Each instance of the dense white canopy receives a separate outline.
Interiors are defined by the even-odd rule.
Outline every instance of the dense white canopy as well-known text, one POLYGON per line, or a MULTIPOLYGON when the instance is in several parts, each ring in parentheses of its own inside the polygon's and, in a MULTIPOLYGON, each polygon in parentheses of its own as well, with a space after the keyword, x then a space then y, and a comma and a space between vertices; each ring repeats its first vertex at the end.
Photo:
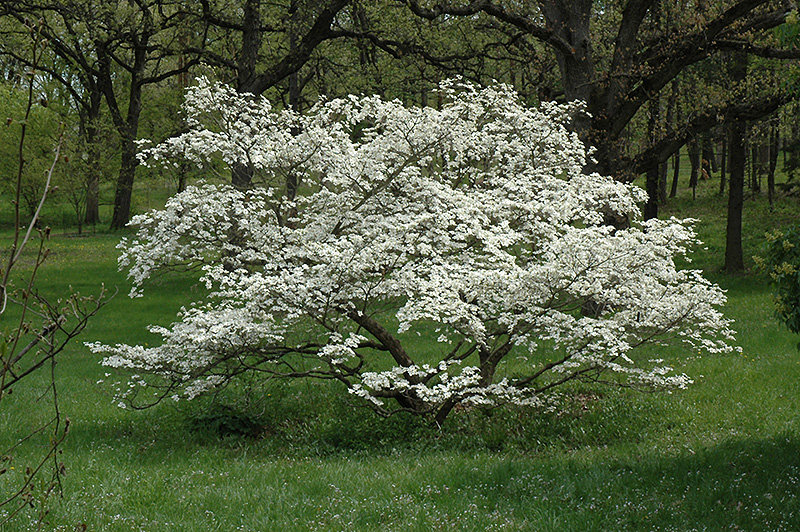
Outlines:
POLYGON ((637 355, 636 348, 645 343, 680 339, 693 353, 730 351, 731 327, 716 308, 725 302, 725 294, 697 271, 676 269, 675 260, 697 242, 689 220, 639 221, 643 191, 604 176, 583 173, 588 151, 566 125, 581 104, 524 106, 506 85, 480 88, 454 80, 441 85, 445 103, 441 109, 409 107, 373 96, 321 101, 306 115, 274 110, 265 99, 239 95, 224 85, 199 80, 186 99, 191 130, 145 152, 149 162, 185 157, 204 166, 215 160, 254 169, 255 185, 247 190, 208 184, 192 187, 170 199, 164 209, 135 217, 138 235, 121 243, 121 266, 129 269, 136 296, 155 271, 178 266, 199 266, 210 294, 185 309, 171 328, 153 327, 164 339, 160 347, 91 345, 106 356, 104 364, 136 372, 134 383, 159 389, 164 396, 193 397, 247 370, 279 375, 335 378, 383 414, 402 409, 444 417, 455 404, 510 402, 543 405, 554 387, 574 379, 600 379, 633 386, 683 387, 692 381, 659 361, 637 355), (407 348, 416 332, 430 341, 423 347, 407 348), (606 224, 609 219, 630 221, 624 226, 606 224), (503 368, 513 358, 513 371, 503 368))

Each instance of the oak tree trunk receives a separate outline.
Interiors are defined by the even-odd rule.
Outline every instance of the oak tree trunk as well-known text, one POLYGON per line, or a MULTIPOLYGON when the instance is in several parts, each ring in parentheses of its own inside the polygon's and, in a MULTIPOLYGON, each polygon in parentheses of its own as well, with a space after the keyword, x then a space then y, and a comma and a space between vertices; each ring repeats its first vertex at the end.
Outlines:
MULTIPOLYGON (((739 121, 730 125, 729 147, 730 153, 730 176, 725 258, 724 270, 729 273, 744 271, 742 240, 742 223, 746 159, 746 147, 745 143, 746 127, 745 122, 739 121)), ((729 64, 730 74, 733 82, 739 82, 745 79, 747 71, 748 56, 741 52, 732 53, 729 64)))

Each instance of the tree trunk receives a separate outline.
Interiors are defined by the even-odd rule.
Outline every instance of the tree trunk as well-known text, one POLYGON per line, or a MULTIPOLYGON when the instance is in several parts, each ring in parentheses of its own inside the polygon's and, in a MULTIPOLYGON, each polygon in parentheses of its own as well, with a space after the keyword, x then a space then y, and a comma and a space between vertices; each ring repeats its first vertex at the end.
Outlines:
MULTIPOLYGON (((746 126, 742 121, 731 124, 730 129, 730 176, 725 258, 724 270, 729 273, 744 271, 742 240, 742 223, 746 158, 746 147, 745 142, 746 126)), ((732 81, 736 83, 746 79, 748 56, 742 52, 732 53, 729 65, 732 81)))
POLYGON ((668 163, 666 160, 659 165, 658 173, 659 175, 659 188, 658 186, 659 203, 662 205, 666 205, 668 202, 667 186, 668 178, 668 163))
POLYGON ((241 93, 258 93, 256 86, 257 78, 256 69, 259 53, 262 43, 261 20, 261 9, 260 0, 246 0, 242 8, 242 40, 236 65, 237 73, 237 91, 241 93))
POLYGON ((100 173, 100 166, 101 148, 99 144, 98 125, 102 95, 93 93, 86 123, 85 137, 87 158, 86 191, 86 201, 84 219, 85 225, 95 225, 100 223, 99 206, 100 173))
POLYGON ((644 218, 645 220, 657 218, 658 214, 659 179, 659 167, 654 167, 646 172, 646 191, 648 195, 647 202, 644 207, 644 218))
MULTIPOLYGON (((677 78, 672 83, 672 93, 670 101, 670 106, 667 113, 672 115, 668 122, 675 130, 681 119, 681 110, 678 105, 679 91, 679 86, 677 78), (674 113, 669 113, 670 109, 674 113)), ((680 147, 673 153, 673 177, 669 197, 672 198, 676 198, 677 192, 680 168, 681 149, 680 147)))
POLYGON ((690 180, 689 185, 693 192, 693 199, 696 198, 696 190, 698 183, 699 176, 702 171, 701 156, 701 148, 697 138, 693 138, 688 144, 687 146, 691 168, 690 180))
POLYGON ((114 230, 123 228, 130 222, 132 195, 136 169, 138 162, 136 155, 136 147, 134 141, 135 137, 126 134, 121 140, 122 155, 121 164, 116 186, 114 204, 114 209, 111 224, 111 229, 114 230))
POLYGON ((189 167, 190 169, 189 163, 184 160, 182 160, 179 164, 177 171, 177 192, 180 193, 185 191, 188 183, 189 167))
MULTIPOLYGON (((178 64, 180 71, 177 77, 177 82, 182 94, 185 95, 189 84, 189 77, 187 57, 185 51, 189 47, 190 41, 189 26, 182 25, 180 31, 179 37, 181 44, 181 52, 178 58, 178 64)), ((177 192, 180 193, 186 191, 190 165, 185 158, 181 160, 177 169, 177 192)), ((179 127, 183 130, 187 130, 189 127, 186 120, 183 116, 179 122, 179 127)), ((185 17, 179 14, 179 19, 183 22, 185 17)))
POLYGON ((136 146, 135 142, 138 136, 138 130, 142 106, 142 87, 141 79, 145 71, 147 52, 145 39, 140 47, 134 51, 135 56, 128 97, 128 108, 124 121, 120 121, 120 115, 117 111, 117 128, 120 132, 121 152, 121 164, 115 192, 114 209, 111 224, 111 230, 123 229, 130 220, 133 188, 138 161, 136 154, 136 146))
MULTIPOLYGON (((646 190, 648 198, 644 208, 644 219, 646 220, 658 217, 658 211, 660 184, 660 164, 651 167, 646 173, 646 190)), ((658 136, 658 129, 660 117, 660 100, 657 96, 649 102, 649 116, 648 121, 649 139, 651 143, 654 143, 658 136)))
POLYGON ((235 162, 231 168, 231 184, 236 188, 242 190, 248 189, 251 185, 254 174, 254 169, 248 164, 239 162, 235 162))
POLYGON ((771 123, 770 131, 769 154, 769 164, 767 180, 768 184, 768 194, 769 204, 772 208, 775 194, 775 173, 776 171, 780 139, 778 125, 777 121, 773 120, 771 123))
MULTIPOLYGON (((257 68, 259 53, 262 43, 261 18, 261 0, 246 0, 242 8, 241 45, 236 63, 237 81, 236 90, 241 94, 247 93, 258 94, 257 85, 257 68)), ((242 190, 250 188, 254 174, 254 169, 248 164, 241 162, 236 162, 231 167, 231 184, 238 189, 242 190)))
POLYGON ((442 405, 436 413, 434 418, 434 422, 437 427, 441 427, 445 421, 446 418, 456 405, 456 401, 452 399, 447 399, 442 405))
POLYGON ((96 139, 88 147, 87 155, 86 200, 84 222, 87 225, 95 225, 101 222, 99 211, 100 200, 99 195, 100 184, 99 149, 96 139))
POLYGON ((680 169, 681 150, 676 151, 672 158, 673 162, 673 177, 669 197, 671 198, 675 198, 677 194, 678 184, 680 169))
POLYGON ((728 151, 728 139, 729 135, 727 125, 723 125, 723 130, 721 154, 721 163, 720 172, 719 193, 720 196, 724 195, 727 175, 728 163, 729 156, 728 151))
MULTIPOLYGON (((666 106, 665 123, 665 127, 668 132, 673 131, 676 125, 676 112, 679 86, 677 80, 672 81, 670 95, 666 106)), ((668 184, 668 164, 669 157, 662 163, 660 171, 659 197, 662 204, 666 204, 669 197, 674 197, 671 192, 668 194, 667 188, 668 184)), ((675 161, 675 157, 673 154, 673 161, 675 161)), ((677 150, 677 154, 681 150, 677 150)))
POLYGON ((744 270, 742 242, 742 221, 746 162, 745 125, 740 123, 735 123, 730 126, 730 176, 725 258, 724 270, 730 274, 744 270))
POLYGON ((703 179, 709 179, 713 177, 713 173, 717 171, 714 151, 713 146, 713 142, 710 135, 708 134, 702 136, 702 157, 703 179))
MULTIPOLYGON (((606 101, 601 102, 596 99, 592 89, 595 85, 595 68, 590 27, 592 19, 593 0, 549 0, 540 3, 542 14, 548 28, 552 28, 555 37, 567 46, 557 46, 553 50, 559 70, 565 97, 568 102, 578 100, 586 102, 591 116, 581 112, 573 120, 571 125, 585 143, 596 148, 594 158, 587 164, 587 171, 594 171, 606 175, 613 175, 619 141, 618 135, 613 139, 599 133, 592 123, 597 120, 604 120, 607 113, 614 113, 606 101)), ((615 84, 620 83, 618 79, 611 77, 610 82, 615 84)))
POLYGON ((750 155, 751 183, 750 187, 753 193, 755 194, 759 193, 761 188, 760 185, 760 145, 759 140, 753 134, 750 143, 750 155))

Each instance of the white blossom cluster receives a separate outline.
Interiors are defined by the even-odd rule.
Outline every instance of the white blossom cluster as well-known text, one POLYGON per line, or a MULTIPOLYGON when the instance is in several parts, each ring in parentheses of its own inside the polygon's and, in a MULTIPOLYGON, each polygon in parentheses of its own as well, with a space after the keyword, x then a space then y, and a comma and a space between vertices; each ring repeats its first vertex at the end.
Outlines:
POLYGON ((201 79, 186 98, 191 130, 145 152, 142 159, 153 165, 179 155, 203 164, 247 165, 256 179, 246 191, 223 185, 191 186, 158 210, 133 218, 139 233, 121 243, 120 266, 129 269, 136 296, 147 279, 165 268, 200 268, 210 295, 183 311, 171 328, 153 328, 164 337, 160 347, 90 345, 94 351, 106 354, 104 364, 151 376, 147 385, 190 396, 251 369, 279 375, 336 378, 381 412, 390 412, 386 398, 403 410, 445 413, 457 403, 493 404, 498 402, 543 405, 556 386, 575 379, 598 379, 657 388, 686 386, 691 379, 636 353, 642 343, 683 341, 695 351, 732 351, 730 324, 716 308, 725 302, 724 292, 696 271, 676 269, 675 259, 697 243, 691 220, 639 221, 643 191, 601 175, 583 173, 588 151, 566 126, 581 104, 524 106, 504 84, 482 89, 456 80, 441 85, 445 103, 441 109, 406 107, 399 102, 359 96, 320 102, 307 114, 273 110, 266 100, 236 94, 228 87, 201 79), (428 337, 430 345, 407 352, 409 338, 428 337), (631 222, 624 228, 606 225, 609 216, 631 222))

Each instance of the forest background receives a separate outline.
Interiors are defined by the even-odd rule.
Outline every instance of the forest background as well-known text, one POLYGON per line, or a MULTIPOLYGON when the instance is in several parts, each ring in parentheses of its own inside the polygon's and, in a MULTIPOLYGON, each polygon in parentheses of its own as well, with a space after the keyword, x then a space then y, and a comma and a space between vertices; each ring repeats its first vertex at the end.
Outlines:
MULTIPOLYGON (((442 106, 438 82, 458 75, 484 86, 494 80, 510 84, 527 103, 585 100, 587 112, 572 125, 584 141, 597 149, 592 169, 643 185, 649 194, 645 217, 666 213, 702 217, 724 210, 702 264, 707 270, 744 271, 750 264, 741 239, 748 198, 765 199, 769 207, 752 209, 752 216, 795 219, 796 170, 800 163, 800 136, 796 100, 800 87, 797 7, 793 3, 753 0, 734 2, 631 0, 626 3, 583 0, 425 2, 413 0, 231 1, 77 0, 56 2, 0 1, 1 112, 8 118, 0 139, 0 174, 5 195, 11 194, 17 169, 18 127, 23 123, 30 87, 35 97, 28 119, 21 206, 32 217, 44 192, 55 145, 61 154, 51 176, 56 184, 41 215, 41 224, 66 232, 98 234, 108 244, 107 230, 121 232, 133 214, 161 206, 167 196, 199 180, 226 181, 245 188, 250 179, 247 166, 211 175, 183 164, 167 172, 142 167, 136 157, 138 139, 163 140, 187 130, 181 108, 185 89, 200 75, 230 83, 239 92, 263 95, 278 106, 304 112, 319 98, 361 93, 396 98, 409 105, 442 106), (693 199, 699 190, 707 195, 695 201, 685 199, 687 185, 693 199)), ((732 480, 724 465, 753 478, 758 456, 789 456, 798 443, 792 432, 777 437, 731 444, 688 464, 672 464, 680 476, 714 468, 704 488, 709 500, 689 515, 703 515, 717 499, 712 483, 732 480)), ((592 527, 588 493, 598 487, 590 479, 646 479, 608 505, 624 506, 657 478, 663 457, 650 458, 645 471, 625 465, 613 474, 589 464, 587 485, 552 487, 550 477, 537 480, 549 492, 587 506, 579 526, 592 527)), ((515 419, 502 420, 494 429, 477 428, 489 450, 554 431, 570 447, 587 441, 577 435, 584 413, 573 418, 536 422, 550 425, 521 436, 514 433, 515 419)), ((655 412, 662 404, 645 401, 623 410, 616 430, 588 423, 592 441, 638 442, 636 414, 655 412)), ((488 472, 481 497, 493 499, 500 477, 527 479, 524 465, 479 457, 488 472)), ((775 493, 764 491, 755 503, 743 494, 763 487, 754 480, 725 500, 719 523, 738 522, 733 512, 772 499, 775 493)), ((322 446, 363 446, 355 417, 341 425, 323 427, 322 446)), ((618 524, 664 510, 655 498, 610 515, 618 524)), ((793 523, 793 490, 783 477, 771 477, 790 501, 775 508, 773 523, 793 523)), ((247 421, 224 412, 194 419, 228 431, 228 424, 247 421)), ((132 429, 131 451, 150 445, 153 434, 132 429)), ((469 522, 478 528, 503 524, 500 517, 488 512, 469 522)), ((419 427, 390 426, 389 446, 419 427)), ((471 472, 477 463, 455 454, 446 459, 471 472)), ((552 465, 552 479, 561 478, 574 462, 552 465)), ((575 404, 600 415, 590 394, 575 404)), ((663 424, 685 421, 673 406, 663 424)), ((613 458, 629 465, 639 449, 613 458)), ((69 507, 66 520, 81 521, 77 507, 69 507)), ((14 222, 3 207, 0 224, 8 228, 14 222)), ((274 445, 298 445, 297 434, 274 445)), ((433 519, 423 503, 416 513, 433 519)), ((676 524, 663 511, 665 529, 676 524)), ((397 511, 413 514, 401 499, 397 511)), ((95 445, 77 435, 75 445, 95 445)), ((678 507, 686 502, 661 494, 678 507)), ((439 484, 455 484, 455 477, 445 477, 439 484)), ((529 506, 543 524, 539 506, 529 506)), ((752 226, 772 230, 758 220, 752 226)), ((664 489, 684 488, 680 481, 664 489)), ((340 516, 326 515, 328 525, 340 516)), ((524 495, 505 485, 516 498, 524 495)), ((732 303, 746 308, 745 298, 732 303)), ((171 444, 155 445, 160 453, 171 444)))

